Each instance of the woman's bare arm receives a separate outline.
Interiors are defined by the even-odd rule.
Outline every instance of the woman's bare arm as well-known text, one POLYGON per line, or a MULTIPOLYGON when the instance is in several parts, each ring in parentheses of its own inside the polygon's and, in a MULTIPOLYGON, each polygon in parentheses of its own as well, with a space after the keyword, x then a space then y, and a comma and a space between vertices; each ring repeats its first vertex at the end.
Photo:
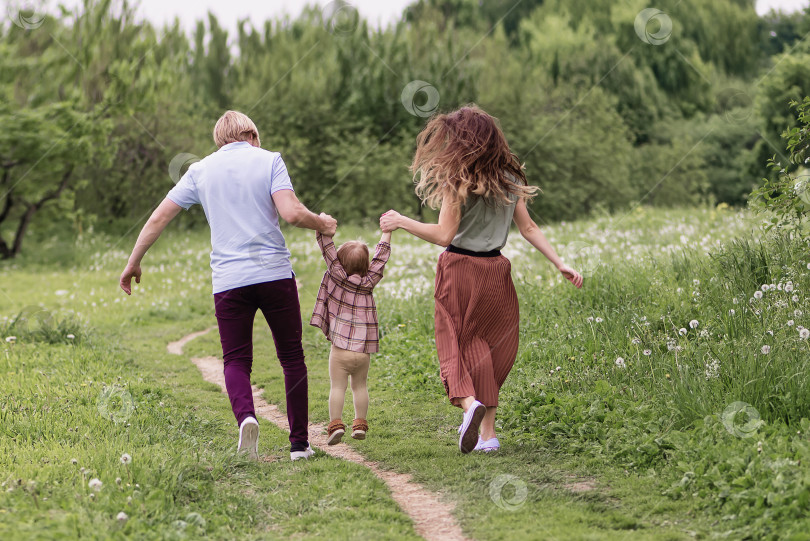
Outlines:
POLYGON ((448 246, 456 235, 460 221, 460 214, 458 209, 443 205, 439 216, 438 224, 426 224, 402 215, 395 211, 390 210, 381 216, 380 223, 381 229, 386 232, 402 229, 423 240, 444 247, 448 246))
POLYGON ((518 227, 521 234, 525 239, 555 265, 560 272, 576 287, 581 288, 583 282, 583 278, 577 271, 563 263, 563 262, 540 229, 530 216, 524 200, 519 200, 515 209, 513 220, 518 227))

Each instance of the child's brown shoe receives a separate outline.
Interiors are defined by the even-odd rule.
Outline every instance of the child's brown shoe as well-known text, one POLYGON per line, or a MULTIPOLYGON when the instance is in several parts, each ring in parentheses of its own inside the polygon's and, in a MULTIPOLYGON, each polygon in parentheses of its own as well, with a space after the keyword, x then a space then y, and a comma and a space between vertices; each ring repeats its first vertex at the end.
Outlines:
POLYGON ((343 436, 346 428, 341 419, 337 419, 330 422, 327 429, 328 435, 327 444, 331 446, 341 442, 343 436))
POLYGON ((366 438, 366 433, 369 429, 367 421, 364 419, 360 419, 358 418, 353 421, 351 437, 355 439, 362 440, 366 438))

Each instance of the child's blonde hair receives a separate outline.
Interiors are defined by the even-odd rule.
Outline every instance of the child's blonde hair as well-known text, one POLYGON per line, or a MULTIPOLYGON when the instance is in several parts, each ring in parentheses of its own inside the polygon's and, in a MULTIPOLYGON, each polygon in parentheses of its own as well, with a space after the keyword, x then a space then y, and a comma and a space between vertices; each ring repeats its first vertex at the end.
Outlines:
POLYGON ((358 241, 349 241, 342 244, 337 251, 338 258, 347 275, 357 274, 364 277, 368 273, 369 265, 369 251, 368 247, 365 243, 358 241))
POLYGON ((252 120, 246 115, 237 111, 229 110, 220 117, 215 126, 213 133, 214 140, 218 148, 234 142, 251 142, 251 139, 255 139, 256 147, 261 145, 258 129, 252 120))

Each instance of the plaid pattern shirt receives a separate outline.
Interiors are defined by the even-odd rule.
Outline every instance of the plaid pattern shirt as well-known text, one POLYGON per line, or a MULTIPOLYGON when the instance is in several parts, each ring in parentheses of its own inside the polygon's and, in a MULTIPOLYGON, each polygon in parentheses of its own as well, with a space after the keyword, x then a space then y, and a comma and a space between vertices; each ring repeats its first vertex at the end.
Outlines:
POLYGON ((390 244, 383 242, 377 244, 367 275, 361 276, 357 274, 347 275, 337 256, 337 251, 331 237, 326 237, 317 232, 317 240, 327 265, 327 270, 323 277, 310 324, 321 329, 334 346, 350 351, 364 353, 377 353, 379 348, 378 320, 372 290, 383 277, 383 269, 390 255, 390 244))

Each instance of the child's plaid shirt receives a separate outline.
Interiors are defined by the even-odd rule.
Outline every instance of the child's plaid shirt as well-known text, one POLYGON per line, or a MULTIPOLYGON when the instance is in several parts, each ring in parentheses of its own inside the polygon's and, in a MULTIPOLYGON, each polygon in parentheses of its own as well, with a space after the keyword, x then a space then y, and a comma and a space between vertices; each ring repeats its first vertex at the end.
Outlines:
POLYGON ((390 254, 390 244, 383 242, 378 244, 367 274, 363 276, 356 274, 347 276, 338 258, 336 249, 331 237, 325 237, 319 232, 316 237, 327 265, 327 270, 322 280, 310 325, 320 328, 333 345, 339 348, 351 351, 365 353, 377 353, 379 348, 378 320, 372 290, 383 277, 383 270, 390 254))

